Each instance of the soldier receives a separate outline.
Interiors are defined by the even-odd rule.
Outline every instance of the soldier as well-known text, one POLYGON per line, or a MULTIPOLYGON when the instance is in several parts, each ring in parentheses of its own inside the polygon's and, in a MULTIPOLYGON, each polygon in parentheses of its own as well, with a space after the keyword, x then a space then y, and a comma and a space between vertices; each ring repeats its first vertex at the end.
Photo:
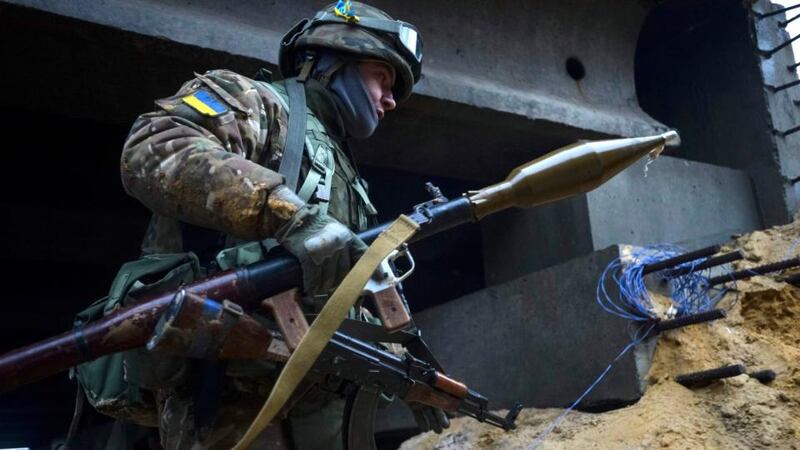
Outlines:
MULTIPOLYGON (((226 70, 209 71, 184 84, 175 96, 156 101, 157 110, 139 117, 125 143, 120 164, 124 189, 154 212, 143 246, 144 254, 194 251, 208 271, 248 262, 239 250, 257 245, 259 252, 279 244, 299 259, 302 267, 305 294, 311 309, 336 287, 366 247, 353 232, 364 230, 376 212, 367 195, 366 183, 360 178, 345 144, 347 138, 362 139, 372 134, 385 113, 407 98, 420 75, 422 42, 415 28, 365 4, 338 2, 295 26, 282 40, 279 59, 283 82, 257 81, 226 70)), ((183 364, 171 370, 154 369, 154 364, 126 360, 127 379, 152 388, 156 397, 162 445, 167 449, 202 448, 229 448, 241 437, 268 393, 279 369, 268 365, 183 364), (226 375, 216 382, 222 369, 226 375)), ((287 420, 290 440, 296 449, 341 447, 342 400, 312 389, 291 412, 287 420)))

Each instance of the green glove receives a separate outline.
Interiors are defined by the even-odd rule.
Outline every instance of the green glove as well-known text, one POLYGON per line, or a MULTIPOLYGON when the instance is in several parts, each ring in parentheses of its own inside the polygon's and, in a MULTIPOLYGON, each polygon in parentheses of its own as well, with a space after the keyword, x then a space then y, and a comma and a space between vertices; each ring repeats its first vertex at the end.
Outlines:
POLYGON ((367 247, 352 231, 332 217, 321 213, 317 205, 306 205, 299 210, 292 217, 276 234, 277 241, 300 261, 303 274, 303 286, 306 294, 313 295, 328 293, 337 287, 361 255, 366 251, 367 247))

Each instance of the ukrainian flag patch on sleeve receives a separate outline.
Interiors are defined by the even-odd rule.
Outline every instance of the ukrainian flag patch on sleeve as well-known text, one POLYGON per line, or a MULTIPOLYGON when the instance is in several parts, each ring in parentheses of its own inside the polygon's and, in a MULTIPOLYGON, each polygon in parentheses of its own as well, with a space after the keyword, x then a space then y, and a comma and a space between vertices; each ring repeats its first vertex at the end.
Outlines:
POLYGON ((228 111, 227 107, 216 99, 210 93, 205 90, 201 89, 190 95, 182 98, 182 101, 197 111, 206 116, 215 117, 228 111))

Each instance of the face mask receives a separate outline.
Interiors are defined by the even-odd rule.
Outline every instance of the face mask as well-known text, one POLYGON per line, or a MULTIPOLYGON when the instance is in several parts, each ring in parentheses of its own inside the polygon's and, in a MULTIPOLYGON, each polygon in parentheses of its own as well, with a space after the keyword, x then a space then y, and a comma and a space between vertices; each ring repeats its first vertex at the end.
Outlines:
MULTIPOLYGON (((374 106, 358 69, 358 63, 354 61, 348 61, 332 75, 328 88, 333 93, 348 136, 359 139, 367 138, 373 134, 379 122, 378 114, 374 106)), ((333 66, 338 63, 340 59, 333 55, 325 54, 320 59, 315 66, 315 74, 324 74, 333 66)))

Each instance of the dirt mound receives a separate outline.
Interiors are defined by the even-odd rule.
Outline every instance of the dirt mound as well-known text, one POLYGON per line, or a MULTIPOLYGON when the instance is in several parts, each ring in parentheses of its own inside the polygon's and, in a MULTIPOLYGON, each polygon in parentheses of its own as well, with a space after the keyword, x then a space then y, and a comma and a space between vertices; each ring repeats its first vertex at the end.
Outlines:
MULTIPOLYGON (((737 292, 727 294, 719 305, 730 308, 727 319, 704 325, 693 326, 665 333, 660 338, 649 374, 650 385, 642 399, 632 406, 600 414, 573 412, 536 448, 543 449, 573 449, 594 448, 635 449, 673 448, 688 449, 800 449, 800 288, 776 280, 771 277, 760 276, 738 282, 737 292), (750 372, 762 369, 775 370, 776 380, 764 385, 747 375, 722 380, 701 388, 689 389, 673 381, 673 375, 724 366, 730 364, 744 364, 750 372)), ((518 429, 507 433, 467 418, 455 419, 447 432, 441 435, 426 433, 405 442, 400 449, 512 449, 529 448, 536 438, 563 410, 524 409, 518 420, 518 429)), ((746 259, 736 264, 738 270, 797 256, 800 251, 800 220, 791 224, 739 237, 727 247, 745 251, 746 259)))

